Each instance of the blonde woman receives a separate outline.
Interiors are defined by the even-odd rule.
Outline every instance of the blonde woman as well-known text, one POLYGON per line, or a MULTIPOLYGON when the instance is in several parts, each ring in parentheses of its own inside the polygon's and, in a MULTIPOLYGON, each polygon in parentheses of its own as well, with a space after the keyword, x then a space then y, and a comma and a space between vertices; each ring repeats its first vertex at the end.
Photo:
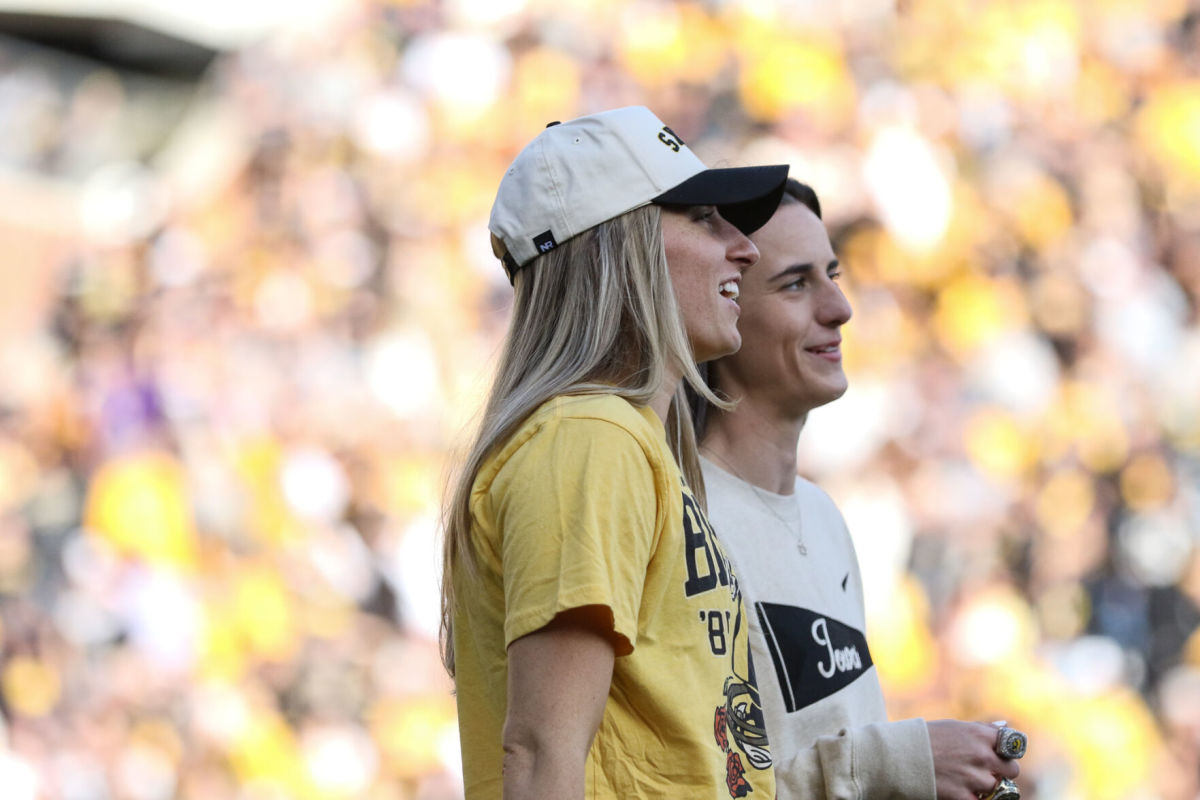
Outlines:
POLYGON ((747 235, 767 220, 780 199, 786 166, 708 170, 673 131, 646 108, 632 106, 550 125, 517 157, 501 182, 490 220, 493 245, 515 287, 512 320, 479 431, 448 501, 444 560, 443 639, 447 667, 455 678, 466 793, 469 798, 761 797, 774 796, 770 753, 762 726, 737 581, 704 514, 695 442, 681 386, 685 382, 706 393, 694 364, 733 352, 739 347, 737 292, 742 272, 759 258, 747 235))

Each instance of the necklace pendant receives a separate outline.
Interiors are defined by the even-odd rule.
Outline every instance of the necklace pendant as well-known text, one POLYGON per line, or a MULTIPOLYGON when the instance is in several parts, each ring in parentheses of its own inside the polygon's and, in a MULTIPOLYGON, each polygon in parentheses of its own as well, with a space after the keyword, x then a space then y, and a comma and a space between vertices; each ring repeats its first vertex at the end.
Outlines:
POLYGON ((804 543, 798 543, 797 548, 801 556, 807 556, 807 549, 804 543))

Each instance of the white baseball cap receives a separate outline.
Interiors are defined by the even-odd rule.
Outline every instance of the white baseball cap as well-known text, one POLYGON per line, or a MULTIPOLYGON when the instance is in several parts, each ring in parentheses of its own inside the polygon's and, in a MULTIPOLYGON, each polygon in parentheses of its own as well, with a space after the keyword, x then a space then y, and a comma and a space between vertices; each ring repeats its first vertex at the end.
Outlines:
POLYGON ((787 165, 708 169, 680 138, 646 107, 633 106, 593 114, 563 123, 553 122, 520 152, 501 181, 489 220, 494 252, 502 261, 511 281, 519 268, 585 230, 652 202, 667 205, 715 205, 727 220, 747 234, 764 225, 777 208, 788 173, 787 165))

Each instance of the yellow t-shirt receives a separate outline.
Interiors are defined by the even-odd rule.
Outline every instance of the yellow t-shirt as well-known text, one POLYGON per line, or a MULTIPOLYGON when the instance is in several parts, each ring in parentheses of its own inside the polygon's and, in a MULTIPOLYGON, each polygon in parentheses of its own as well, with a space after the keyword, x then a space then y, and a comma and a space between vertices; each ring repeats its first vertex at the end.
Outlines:
POLYGON ((501 731, 506 712, 507 645, 543 627, 562 611, 589 605, 608 606, 614 619, 611 635, 617 657, 605 712, 586 763, 587 798, 773 798, 774 779, 747 642, 747 627, 737 582, 711 526, 681 478, 657 415, 615 396, 561 396, 542 405, 481 469, 472 490, 473 541, 481 567, 478 578, 454 575, 457 601, 454 623, 458 709, 467 799, 501 797, 501 731))

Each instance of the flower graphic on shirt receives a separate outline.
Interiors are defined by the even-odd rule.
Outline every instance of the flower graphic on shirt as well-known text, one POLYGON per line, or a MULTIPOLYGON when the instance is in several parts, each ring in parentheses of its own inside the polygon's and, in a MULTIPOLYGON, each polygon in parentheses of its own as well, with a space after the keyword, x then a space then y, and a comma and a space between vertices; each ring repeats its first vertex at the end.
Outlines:
POLYGON ((731 797, 737 798, 746 796, 752 789, 744 777, 745 771, 739 754, 733 750, 727 753, 727 768, 726 781, 731 797))
POLYGON ((727 720, 727 709, 723 706, 716 707, 714 722, 714 731, 716 743, 724 751, 728 751, 727 720))
MULTIPOLYGON (((726 782, 731 798, 745 797, 749 793, 754 791, 745 777, 745 767, 738 749, 729 746, 730 720, 730 705, 723 705, 716 708, 714 716, 714 737, 718 745, 726 754, 726 782)), ((757 760, 763 762, 762 766, 755 765, 760 769, 770 766, 769 751, 744 741, 744 733, 734 728, 733 733, 740 748, 747 753, 753 763, 757 760)), ((746 711, 740 705, 733 713, 740 719, 746 711)))

